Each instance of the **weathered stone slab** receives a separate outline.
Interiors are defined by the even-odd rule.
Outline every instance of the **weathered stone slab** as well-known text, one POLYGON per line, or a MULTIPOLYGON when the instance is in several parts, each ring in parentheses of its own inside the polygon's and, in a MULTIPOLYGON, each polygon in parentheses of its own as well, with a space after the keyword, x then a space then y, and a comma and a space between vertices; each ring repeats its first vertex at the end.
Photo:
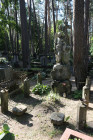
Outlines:
POLYGON ((12 109, 13 114, 19 116, 23 115, 27 110, 27 106, 26 106, 22 104, 18 104, 17 106, 12 109))
POLYGON ((52 113, 50 118, 52 123, 55 125, 62 125, 64 121, 65 115, 62 113, 54 112, 52 113))

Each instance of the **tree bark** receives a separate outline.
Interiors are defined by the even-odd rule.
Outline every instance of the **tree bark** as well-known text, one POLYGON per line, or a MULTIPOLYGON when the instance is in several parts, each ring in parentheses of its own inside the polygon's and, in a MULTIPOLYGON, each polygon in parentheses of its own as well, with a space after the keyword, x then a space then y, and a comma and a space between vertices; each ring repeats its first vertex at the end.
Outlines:
POLYGON ((55 19, 54 6, 54 0, 52 0, 52 6, 53 14, 53 18, 54 30, 54 35, 55 37, 56 29, 55 19))
POLYGON ((74 7, 73 11, 74 10, 73 12, 74 28, 73 45, 74 45, 73 49, 74 65, 74 70, 76 83, 77 89, 83 89, 81 88, 85 85, 86 75, 86 70, 85 59, 84 59, 86 54, 84 54, 85 50, 84 52, 84 0, 74 0, 74 7))
POLYGON ((85 0, 85 18, 84 22, 85 20, 84 25, 85 23, 84 30, 85 28, 84 32, 85 38, 84 37, 85 45, 85 52, 86 56, 85 54, 86 67, 86 71, 88 71, 88 59, 89 45, 89 34, 88 29, 89 25, 88 27, 89 23, 89 8, 90 0, 85 0))
POLYGON ((22 43, 21 41, 22 45, 22 51, 23 63, 23 67, 26 68, 28 67, 29 63, 29 42, 28 38, 27 25, 26 9, 25 8, 25 0, 20 0, 20 9, 21 23, 21 31, 22 43))
POLYGON ((48 6, 47 0, 45 0, 45 54, 47 54, 47 50, 48 42, 47 29, 47 4, 48 6))

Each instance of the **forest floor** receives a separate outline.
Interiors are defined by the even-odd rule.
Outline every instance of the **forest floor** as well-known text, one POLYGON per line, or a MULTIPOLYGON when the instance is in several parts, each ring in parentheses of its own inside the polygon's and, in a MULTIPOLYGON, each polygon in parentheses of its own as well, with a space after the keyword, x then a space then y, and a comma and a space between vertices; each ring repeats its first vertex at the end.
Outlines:
MULTIPOLYGON (((23 94, 20 94, 10 98, 9 101, 9 113, 6 115, 5 115, 0 112, 0 129, 2 129, 2 125, 5 123, 7 123, 8 124, 10 128, 10 132, 14 133, 15 135, 15 140, 60 140, 61 137, 66 127, 73 128, 71 129, 76 129, 77 113, 77 105, 78 105, 80 101, 78 100, 71 99, 60 97, 61 98, 57 101, 56 102, 48 100, 47 96, 43 96, 35 95, 31 93, 29 98, 24 98, 23 94), (53 111, 58 111, 65 114, 65 117, 71 116, 67 123, 59 127, 60 126, 55 126, 51 123, 50 118, 52 112, 55 112, 53 111), (21 103, 27 106, 27 111, 23 116, 19 117, 16 116, 12 114, 12 108, 16 106, 19 103, 21 103)), ((87 115, 87 123, 91 125, 93 128, 93 110, 88 110, 87 115)), ((93 82, 92 80, 91 89, 91 99, 90 97, 91 106, 93 106, 93 82)), ((44 82, 42 83, 50 85, 52 80, 51 79, 47 79, 42 81, 44 82)), ((73 77, 71 78, 72 84, 72 90, 75 90, 76 88, 74 83, 74 79, 73 77)), ((35 86, 36 82, 37 81, 31 81, 31 89, 35 86)), ((87 132, 88 134, 88 131, 87 132)), ((93 134, 93 131, 92 132, 93 134)))

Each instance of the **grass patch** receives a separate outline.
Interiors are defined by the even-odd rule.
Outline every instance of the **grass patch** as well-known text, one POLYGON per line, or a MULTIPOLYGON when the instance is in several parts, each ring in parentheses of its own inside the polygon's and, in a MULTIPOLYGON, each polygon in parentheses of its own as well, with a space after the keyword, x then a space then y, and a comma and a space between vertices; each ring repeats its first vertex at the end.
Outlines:
POLYGON ((53 130, 48 133, 50 137, 51 138, 52 138, 58 135, 62 134, 62 130, 56 129, 53 130))
POLYGON ((60 97, 58 93, 55 93, 52 91, 51 90, 47 97, 47 101, 50 101, 55 102, 60 100, 60 97))

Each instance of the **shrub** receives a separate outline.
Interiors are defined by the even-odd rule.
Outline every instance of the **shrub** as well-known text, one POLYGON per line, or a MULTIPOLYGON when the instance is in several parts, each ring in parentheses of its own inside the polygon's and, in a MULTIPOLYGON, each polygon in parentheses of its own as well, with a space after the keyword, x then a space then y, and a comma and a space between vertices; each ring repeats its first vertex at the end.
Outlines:
POLYGON ((72 97, 75 99, 81 99, 82 97, 82 90, 77 90, 73 92, 72 97))
POLYGON ((32 90, 33 93, 36 94, 42 95, 46 94, 51 90, 50 86, 41 84, 37 84, 32 90))

